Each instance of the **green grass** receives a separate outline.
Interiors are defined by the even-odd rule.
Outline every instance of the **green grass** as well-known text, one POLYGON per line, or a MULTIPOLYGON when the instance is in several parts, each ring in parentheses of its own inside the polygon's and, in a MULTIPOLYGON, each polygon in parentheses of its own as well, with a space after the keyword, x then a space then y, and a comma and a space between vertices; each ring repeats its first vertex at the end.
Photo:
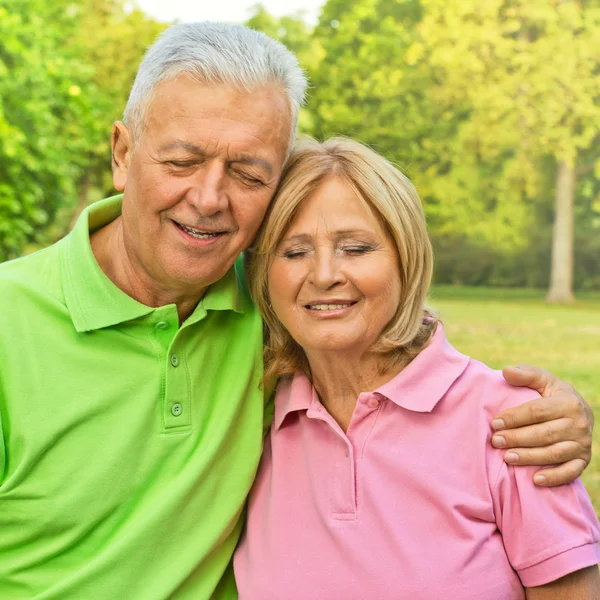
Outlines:
POLYGON ((543 290, 440 286, 434 286, 429 304, 439 312, 450 340, 459 350, 495 368, 501 368, 507 364, 528 363, 547 369, 575 386, 579 392, 593 407, 596 417, 597 429, 594 435, 593 456, 592 461, 582 478, 600 515, 600 293, 582 293, 575 304, 566 306, 545 304, 543 290))

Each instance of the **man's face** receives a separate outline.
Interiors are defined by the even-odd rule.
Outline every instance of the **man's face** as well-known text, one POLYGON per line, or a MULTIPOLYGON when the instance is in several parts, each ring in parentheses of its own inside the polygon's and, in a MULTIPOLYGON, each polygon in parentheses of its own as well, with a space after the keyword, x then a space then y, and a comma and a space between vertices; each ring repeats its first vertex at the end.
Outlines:
POLYGON ((290 117, 286 98, 279 88, 267 86, 246 94, 224 85, 204 85, 182 76, 159 85, 148 109, 145 127, 136 145, 132 146, 130 134, 122 124, 117 124, 113 133, 113 148, 117 165, 114 172, 115 188, 124 191, 122 215, 123 235, 127 256, 138 276, 149 286, 158 289, 202 289, 223 277, 240 253, 252 242, 279 180, 289 140, 290 117))

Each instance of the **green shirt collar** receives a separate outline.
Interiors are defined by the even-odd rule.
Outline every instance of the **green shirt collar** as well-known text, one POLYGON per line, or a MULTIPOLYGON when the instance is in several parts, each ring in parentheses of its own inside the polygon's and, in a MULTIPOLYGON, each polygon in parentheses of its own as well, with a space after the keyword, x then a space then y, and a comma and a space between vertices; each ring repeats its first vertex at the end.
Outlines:
MULTIPOLYGON (((122 194, 94 203, 83 211, 71 233, 63 239, 60 255, 65 299, 73 324, 78 332, 90 331, 111 326, 145 316, 156 310, 133 299, 113 284, 100 268, 92 252, 89 237, 90 233, 106 225, 121 214, 122 194)), ((238 260, 225 276, 210 287, 190 317, 186 320, 186 324, 191 324, 203 318, 208 310, 232 310, 242 314, 250 301, 243 282, 243 262, 238 260)))

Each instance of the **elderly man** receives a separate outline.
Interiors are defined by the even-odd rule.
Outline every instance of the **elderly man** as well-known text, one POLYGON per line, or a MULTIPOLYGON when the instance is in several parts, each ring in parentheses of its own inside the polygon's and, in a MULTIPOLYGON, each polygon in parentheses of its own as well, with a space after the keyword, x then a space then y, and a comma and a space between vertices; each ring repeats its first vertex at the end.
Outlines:
MULTIPOLYGON (((293 142, 305 81, 294 57, 283 46, 261 34, 242 27, 214 24, 193 24, 171 27, 149 51, 139 70, 122 122, 115 124, 112 137, 114 185, 124 196, 104 200, 85 210, 71 234, 52 247, 0 267, 0 417, 0 599, 144 600, 229 598, 236 594, 225 574, 240 532, 244 502, 254 477, 262 446, 265 401, 258 385, 262 375, 262 327, 259 314, 250 302, 236 258, 251 242, 264 215, 293 142)), ((566 415, 580 420, 583 434, 564 427, 540 437, 539 428, 504 432, 505 445, 543 446, 563 439, 582 440, 592 426, 585 406, 569 387, 541 372, 533 372, 532 382, 549 396, 565 385, 563 394, 538 401, 532 410, 545 420, 566 415)), ((504 415, 505 427, 532 422, 527 408, 504 415)), ((561 459, 589 461, 587 447, 573 453, 568 443, 561 459)), ((528 458, 541 464, 557 458, 552 446, 528 458)), ((571 472, 554 472, 555 477, 576 477, 581 469, 571 461, 571 472)))

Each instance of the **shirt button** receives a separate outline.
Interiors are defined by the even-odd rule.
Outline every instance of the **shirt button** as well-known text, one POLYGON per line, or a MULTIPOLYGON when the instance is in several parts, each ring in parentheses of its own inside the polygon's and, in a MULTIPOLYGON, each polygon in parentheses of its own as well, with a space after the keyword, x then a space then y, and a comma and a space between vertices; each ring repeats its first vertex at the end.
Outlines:
POLYGON ((171 408, 171 413, 176 417, 180 416, 183 410, 182 405, 179 403, 174 403, 171 408))
POLYGON ((163 330, 168 328, 168 323, 164 321, 161 321, 156 324, 156 328, 158 329, 162 329, 163 330))
POLYGON ((175 354, 174 353, 171 357, 171 363, 173 367, 177 367, 179 364, 179 357, 175 354))
POLYGON ((367 403, 367 406, 372 409, 374 409, 378 407, 379 405, 379 400, 378 400, 374 398, 370 398, 367 403))

